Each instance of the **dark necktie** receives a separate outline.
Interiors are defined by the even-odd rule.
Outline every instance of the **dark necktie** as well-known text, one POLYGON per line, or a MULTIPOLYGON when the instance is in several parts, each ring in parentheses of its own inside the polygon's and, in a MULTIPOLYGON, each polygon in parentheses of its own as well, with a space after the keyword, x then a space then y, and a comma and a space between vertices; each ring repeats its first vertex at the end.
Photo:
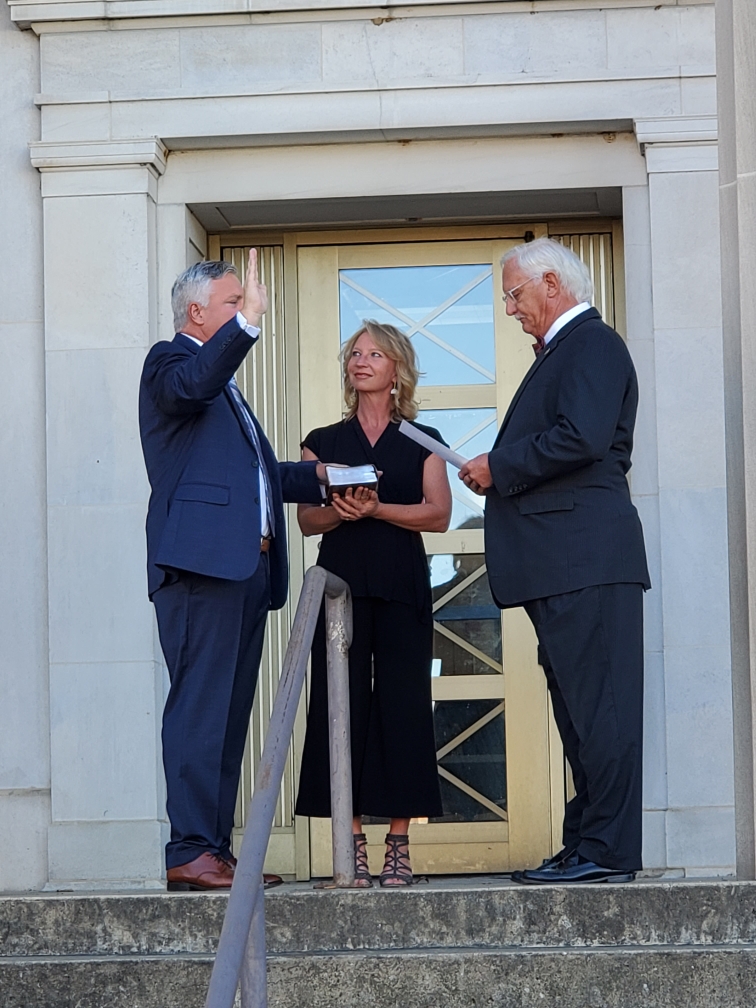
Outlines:
POLYGON ((532 344, 534 351, 535 355, 537 358, 544 349, 546 345, 545 340, 543 336, 536 336, 536 343, 532 344))
POLYGON ((248 408, 234 377, 229 381, 228 386, 241 413, 246 429, 249 434, 255 449, 265 485, 268 523, 271 536, 275 536, 275 527, 270 486, 270 482, 263 458, 262 450, 257 430, 253 422, 248 408))

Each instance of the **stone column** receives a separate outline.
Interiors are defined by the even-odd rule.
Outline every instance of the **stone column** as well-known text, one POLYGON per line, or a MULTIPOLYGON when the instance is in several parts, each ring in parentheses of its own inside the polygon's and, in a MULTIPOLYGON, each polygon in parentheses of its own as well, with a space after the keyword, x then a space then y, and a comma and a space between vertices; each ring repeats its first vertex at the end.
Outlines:
POLYGON ((0 833, 4 855, 0 863, 0 892, 43 888, 47 878, 47 830, 49 822, 49 740, 47 662, 44 371, 42 311, 42 219, 38 177, 28 161, 27 143, 39 135, 39 115, 31 99, 39 84, 38 40, 31 32, 21 33, 11 22, 6 4, 0 5, 0 103, 3 111, 0 151, 0 215, 3 250, 3 284, 0 302, 0 456, 2 468, 2 534, 0 538, 0 612, 3 618, 0 639, 0 833))
POLYGON ((756 746, 756 628, 753 614, 756 610, 756 98, 756 8, 752 0, 716 0, 717 71, 720 132, 720 197, 724 342, 731 615, 735 757, 735 785, 738 876, 749 879, 756 879, 756 799, 754 793, 756 746))
POLYGON ((623 187, 623 217, 626 305, 626 339, 637 372, 640 392, 630 482, 633 501, 638 509, 643 526, 652 588, 644 597, 644 659, 645 665, 643 823, 643 864, 646 869, 663 869, 667 867, 666 823, 667 799, 666 732, 663 620, 661 582, 661 548, 659 526, 659 489, 656 408, 656 377, 652 285, 651 232, 649 205, 649 186, 623 187))
POLYGON ((48 531, 52 822, 48 836, 50 889, 153 887, 161 886, 164 804, 158 733, 165 685, 151 607, 146 595, 144 524, 148 487, 141 455, 137 421, 137 392, 142 361, 156 331, 156 264, 155 209, 157 180, 165 165, 165 151, 158 140, 32 144, 32 163, 43 173, 45 329, 47 391, 48 531))
POLYGON ((666 733, 666 864, 690 875, 731 874, 734 870, 733 754, 728 592, 725 469, 716 117, 700 116, 637 121, 636 134, 647 159, 652 309, 658 488, 660 625, 664 671, 664 689, 655 700, 663 704, 666 733))

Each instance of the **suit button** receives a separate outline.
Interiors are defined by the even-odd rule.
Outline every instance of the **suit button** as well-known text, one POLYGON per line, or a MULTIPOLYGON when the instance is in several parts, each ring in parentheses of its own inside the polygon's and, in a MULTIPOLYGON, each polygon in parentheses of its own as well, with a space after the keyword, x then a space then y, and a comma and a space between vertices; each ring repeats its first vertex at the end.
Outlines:
POLYGON ((255 497, 254 499, 254 503, 259 505, 260 501, 259 502, 259 497, 255 497))
POLYGON ((251 463, 252 467, 254 468, 258 468, 259 466, 259 464, 257 460, 253 460, 251 463))

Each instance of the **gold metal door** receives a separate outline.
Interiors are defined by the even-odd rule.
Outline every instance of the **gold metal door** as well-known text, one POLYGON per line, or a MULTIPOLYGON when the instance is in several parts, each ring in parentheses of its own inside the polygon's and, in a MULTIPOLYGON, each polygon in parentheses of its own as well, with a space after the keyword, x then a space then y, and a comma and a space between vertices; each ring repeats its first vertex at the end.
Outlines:
MULTIPOLYGON (((483 552, 483 506, 449 469, 454 501, 450 531, 425 535, 433 588, 435 633, 433 691, 438 767, 445 814, 437 819, 413 821, 410 829, 414 870, 423 873, 495 872, 538 862, 552 850, 552 792, 551 729, 545 682, 537 664, 535 635, 523 610, 499 612, 490 595, 483 552)), ((454 448, 469 457, 491 448, 501 416, 532 359, 531 340, 506 315, 498 287, 498 260, 521 236, 462 241, 407 242, 299 247, 297 258, 299 302, 301 408, 303 432, 341 419, 342 401, 338 354, 340 345, 367 317, 396 324, 413 338, 424 374, 419 387, 420 421, 437 428, 454 448)), ((312 875, 330 875, 330 823, 313 819, 310 824, 312 875)), ((385 822, 365 820, 373 871, 380 871, 385 822)), ((314 563, 316 543, 310 540, 305 548, 314 563)))
MULTIPOLYGON (((263 274, 273 297, 260 345, 252 353, 238 376, 281 457, 297 458, 297 444, 310 429, 340 420, 343 403, 338 355, 340 345, 367 316, 396 324, 412 336, 425 374, 419 386, 420 420, 438 428, 452 446, 468 457, 490 448, 501 417, 532 359, 531 339, 505 313, 499 290, 499 257, 531 231, 536 237, 547 233, 571 247, 592 268, 598 306, 608 323, 623 329, 622 240, 618 222, 572 222, 555 225, 523 225, 309 233, 211 237, 211 254, 235 262, 243 277, 249 245, 260 248, 263 274)), ((411 823, 414 871, 435 874, 502 871, 534 864, 558 848, 567 781, 561 747, 550 712, 543 674, 537 664, 534 632, 523 610, 497 611, 489 594, 484 563, 481 500, 468 492, 450 469, 455 508, 449 532, 425 535, 433 585, 435 632, 433 694, 439 771, 445 814, 436 820, 411 823)), ((265 869, 301 878, 330 875, 330 821, 294 817, 293 807, 304 728, 304 703, 300 711, 265 869)), ((290 621, 289 606, 271 617, 240 790, 235 839, 241 835, 290 621)), ((299 536, 292 508, 289 524, 292 590, 296 595, 304 569, 317 560, 317 541, 299 536)), ((385 823, 367 822, 371 868, 380 871, 385 823)))

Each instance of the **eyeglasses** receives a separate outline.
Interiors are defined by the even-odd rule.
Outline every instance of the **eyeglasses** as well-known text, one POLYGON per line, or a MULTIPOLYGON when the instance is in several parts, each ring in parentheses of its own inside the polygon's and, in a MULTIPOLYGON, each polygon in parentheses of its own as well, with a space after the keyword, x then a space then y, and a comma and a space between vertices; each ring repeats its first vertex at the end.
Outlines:
POLYGON ((508 291, 504 291, 502 298, 506 305, 510 299, 516 304, 519 300, 519 296, 515 296, 515 292, 533 280, 542 279, 541 277, 532 277, 508 291))

